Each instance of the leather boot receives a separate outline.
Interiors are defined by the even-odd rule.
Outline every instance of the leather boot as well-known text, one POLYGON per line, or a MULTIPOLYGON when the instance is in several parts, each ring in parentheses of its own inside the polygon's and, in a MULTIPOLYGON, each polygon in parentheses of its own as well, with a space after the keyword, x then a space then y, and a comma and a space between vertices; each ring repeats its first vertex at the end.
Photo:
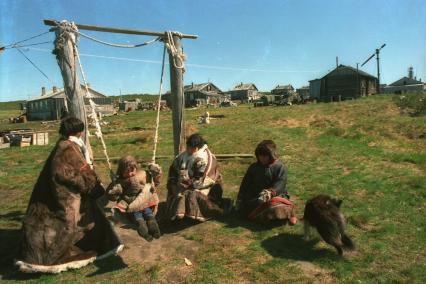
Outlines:
POLYGON ((153 236, 153 237, 157 239, 160 238, 161 234, 158 224, 154 216, 151 216, 147 218, 147 222, 148 230, 149 234, 153 236))
POLYGON ((137 220, 138 224, 138 226, 137 230, 138 234, 146 240, 148 241, 152 241, 153 239, 153 237, 149 234, 147 224, 145 221, 146 220, 140 219, 142 220, 137 220))

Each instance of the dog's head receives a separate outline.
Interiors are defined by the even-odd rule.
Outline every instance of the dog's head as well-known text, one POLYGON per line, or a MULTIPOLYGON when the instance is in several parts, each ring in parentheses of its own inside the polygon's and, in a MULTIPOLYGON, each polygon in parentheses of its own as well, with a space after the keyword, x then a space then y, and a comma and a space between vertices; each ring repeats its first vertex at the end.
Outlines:
POLYGON ((328 206, 329 205, 331 204, 337 207, 337 208, 341 208, 340 207, 342 203, 342 200, 337 198, 329 198, 331 199, 327 201, 328 206))

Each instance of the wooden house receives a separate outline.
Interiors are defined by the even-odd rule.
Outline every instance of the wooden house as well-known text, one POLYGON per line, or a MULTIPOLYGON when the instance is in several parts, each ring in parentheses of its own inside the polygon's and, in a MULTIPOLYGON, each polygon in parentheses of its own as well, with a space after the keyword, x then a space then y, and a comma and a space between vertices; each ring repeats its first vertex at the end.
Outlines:
POLYGON ((358 98, 376 93, 377 78, 365 72, 349 66, 340 65, 321 78, 309 81, 310 83, 310 95, 312 99, 316 99, 323 102, 338 101, 358 98))
MULTIPOLYGON (((26 116, 29 121, 38 120, 56 120, 60 119, 62 112, 67 109, 67 104, 64 89, 60 89, 56 87, 51 88, 53 89, 48 94, 43 86, 40 96, 31 99, 26 102, 26 116)), ((89 91, 95 104, 97 105, 96 112, 104 114, 110 114, 114 112, 114 109, 112 99, 96 91, 89 86, 89 91)), ((85 98, 86 111, 90 111, 89 99, 85 98)), ((84 85, 81 85, 82 91, 85 95, 84 85)))
POLYGON ((411 66, 408 70, 408 78, 407 76, 403 77, 400 79, 387 86, 384 86, 382 89, 384 93, 392 93, 396 94, 411 93, 426 93, 426 84, 416 78, 413 78, 413 69, 411 66))
MULTIPOLYGON (((184 85, 184 91, 185 107, 195 107, 203 105, 219 105, 223 102, 229 101, 231 97, 227 94, 224 94, 219 88, 212 83, 208 82, 209 83, 195 84, 193 83, 189 85, 184 85)), ((171 95, 170 91, 163 95, 163 99, 167 101, 167 105, 171 107, 171 95)))
POLYGON ((195 84, 193 83, 189 85, 184 86, 185 107, 205 105, 218 105, 223 102, 228 100, 229 96, 225 94, 216 86, 213 83, 209 82, 207 83, 195 84))
POLYGON ((277 85, 272 91, 271 89, 271 94, 277 96, 285 97, 289 96, 293 94, 295 90, 293 86, 290 84, 286 85, 277 85))
POLYGON ((234 89, 227 92, 230 96, 231 100, 239 100, 243 102, 251 102, 259 99, 260 95, 257 88, 255 84, 251 83, 247 83, 245 84, 241 83, 235 86, 234 89))
POLYGON ((297 94, 302 102, 310 101, 311 100, 310 95, 310 87, 308 86, 303 86, 305 87, 298 88, 296 91, 297 94))

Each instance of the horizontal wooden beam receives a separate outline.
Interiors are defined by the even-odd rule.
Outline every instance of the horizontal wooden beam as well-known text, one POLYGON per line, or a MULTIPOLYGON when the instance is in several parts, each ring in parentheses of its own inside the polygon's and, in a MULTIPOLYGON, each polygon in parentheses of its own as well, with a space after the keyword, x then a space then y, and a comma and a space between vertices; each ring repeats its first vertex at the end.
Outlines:
MULTIPOLYGON (((254 155, 252 154, 215 154, 215 156, 218 160, 237 159, 241 159, 254 158, 254 155)), ((170 155, 158 155, 160 156, 156 156, 156 159, 162 160, 167 159, 172 159, 176 156, 170 155)), ((113 161, 117 161, 121 158, 119 157, 110 157, 110 160, 113 161)), ((107 159, 103 158, 96 158, 93 160, 98 161, 104 161, 107 159)), ((139 162, 144 162, 140 160, 139 162)), ((145 162, 149 162, 147 161, 149 160, 145 161, 145 162)))
MULTIPOLYGON (((165 36, 165 32, 159 32, 147 31, 128 29, 117 28, 105 27, 89 25, 79 24, 75 23, 78 29, 83 30, 88 30, 102 32, 119 33, 124 34, 139 35, 156 36, 163 37, 165 36)), ((183 38, 192 39, 196 39, 199 37, 196 35, 183 34, 176 32, 171 32, 175 35, 177 35, 183 38)), ((44 24, 48 26, 56 26, 61 22, 59 21, 49 19, 45 19, 47 20, 44 20, 44 24)))

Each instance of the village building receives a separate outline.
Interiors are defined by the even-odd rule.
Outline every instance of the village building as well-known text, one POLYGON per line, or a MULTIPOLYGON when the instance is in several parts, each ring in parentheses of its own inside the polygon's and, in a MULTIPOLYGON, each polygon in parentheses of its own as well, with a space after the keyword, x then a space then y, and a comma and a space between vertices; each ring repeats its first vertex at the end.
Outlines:
MULTIPOLYGON (((225 94, 216 86, 213 83, 209 82, 207 83, 195 84, 193 83, 189 85, 184 85, 184 93, 185 107, 196 107, 204 105, 214 105, 219 106, 222 102, 226 102, 230 100, 230 94, 225 94)), ((170 107, 171 105, 171 93, 167 92, 164 96, 164 98, 167 102, 170 107)))
MULTIPOLYGON (((63 112, 67 107, 66 97, 64 89, 61 89, 54 86, 50 92, 46 92, 46 88, 42 86, 41 95, 26 101, 26 116, 29 121, 40 120, 59 120, 63 112)), ((103 114, 110 114, 114 112, 114 108, 112 99, 101 93, 96 91, 89 86, 88 89, 93 101, 96 105, 96 112, 103 114)), ((87 111, 90 111, 89 99, 85 98, 85 106, 87 111)), ((85 86, 81 85, 83 94, 85 86)))
POLYGON ((371 95, 376 93, 377 78, 365 72, 349 66, 340 65, 321 78, 309 81, 310 83, 309 92, 311 99, 315 99, 319 101, 326 102, 354 99, 365 96, 371 95))
POLYGON ((247 83, 243 84, 241 81, 241 83, 235 86, 234 89, 227 92, 230 96, 232 101, 233 100, 238 100, 242 102, 251 102, 259 99, 260 97, 260 93, 259 95, 258 89, 255 84, 251 83, 247 83))
POLYGON ((284 98, 285 97, 291 96, 295 91, 294 87, 290 84, 286 85, 277 85, 272 91, 271 89, 271 94, 275 96, 279 96, 284 98))
POLYGON ((302 102, 305 102, 310 100, 310 90, 309 86, 303 86, 303 87, 296 89, 296 92, 302 102))
POLYGON ((426 93, 426 84, 414 77, 413 79, 413 69, 411 66, 408 71, 408 76, 409 77, 405 76, 389 85, 382 88, 383 92, 386 93, 400 94, 409 93, 426 93))

